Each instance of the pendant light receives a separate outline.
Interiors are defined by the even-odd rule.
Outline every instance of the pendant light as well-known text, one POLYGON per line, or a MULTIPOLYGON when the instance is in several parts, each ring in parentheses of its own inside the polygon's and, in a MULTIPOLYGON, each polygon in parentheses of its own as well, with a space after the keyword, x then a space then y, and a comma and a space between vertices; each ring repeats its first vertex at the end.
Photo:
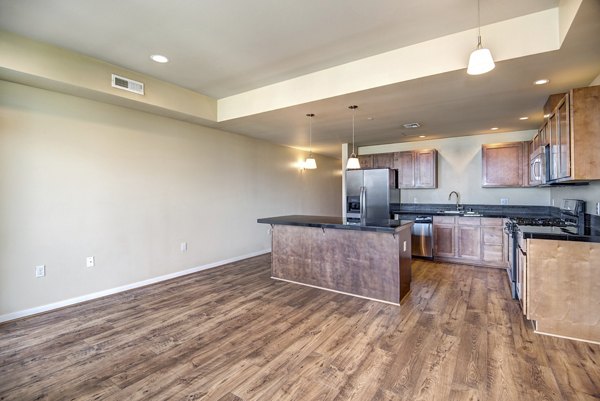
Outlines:
POLYGON ((346 169, 360 169, 360 164, 358 159, 355 153, 355 110, 359 107, 357 105, 353 105, 348 107, 353 111, 352 118, 352 153, 350 158, 348 159, 346 169))
POLYGON ((306 169, 316 169, 317 167, 316 161, 313 156, 312 153, 312 119, 315 115, 311 113, 305 115, 310 118, 309 119, 309 155, 307 159, 305 160, 304 167, 306 169))
POLYGON ((470 75, 478 75, 486 73, 490 71, 495 68, 495 64, 492 57, 490 50, 486 48, 483 48, 481 41, 481 32, 480 9, 480 0, 478 0, 478 41, 477 48, 471 53, 468 64, 467 73, 470 75))

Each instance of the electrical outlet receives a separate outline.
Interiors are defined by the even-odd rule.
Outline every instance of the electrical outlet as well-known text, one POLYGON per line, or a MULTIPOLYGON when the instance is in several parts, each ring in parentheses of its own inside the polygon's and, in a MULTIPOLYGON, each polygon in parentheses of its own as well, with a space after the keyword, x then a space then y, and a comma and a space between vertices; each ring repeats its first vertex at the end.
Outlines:
POLYGON ((407 241, 403 241, 403 251, 406 252, 407 250, 407 241))
POLYGON ((39 265, 35 267, 35 274, 36 278, 44 277, 45 275, 45 265, 39 265))
POLYGON ((509 198, 501 198, 500 201, 501 205, 508 205, 509 203, 509 198))
POLYGON ((94 267, 95 265, 95 260, 93 256, 91 256, 86 258, 86 267, 94 267))
POLYGON ((181 252, 186 252, 187 250, 187 242, 183 242, 180 244, 180 248, 181 252))

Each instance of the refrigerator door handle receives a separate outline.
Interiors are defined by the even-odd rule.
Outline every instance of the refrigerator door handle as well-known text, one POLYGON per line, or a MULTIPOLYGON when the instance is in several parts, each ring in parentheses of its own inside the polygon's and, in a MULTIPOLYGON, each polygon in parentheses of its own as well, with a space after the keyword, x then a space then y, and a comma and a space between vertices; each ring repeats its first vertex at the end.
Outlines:
POLYGON ((361 220, 365 218, 366 206, 366 187, 361 185, 360 190, 360 216, 361 220))

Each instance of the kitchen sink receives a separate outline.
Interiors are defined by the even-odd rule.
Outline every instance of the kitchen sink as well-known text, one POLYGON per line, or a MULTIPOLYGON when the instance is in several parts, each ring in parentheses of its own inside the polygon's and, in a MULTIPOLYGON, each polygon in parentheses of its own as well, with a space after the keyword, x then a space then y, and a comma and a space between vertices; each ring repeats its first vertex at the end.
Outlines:
POLYGON ((440 210, 437 212, 441 214, 452 215, 458 215, 466 217, 480 217, 484 216, 481 213, 477 212, 469 211, 467 212, 455 210, 440 210))

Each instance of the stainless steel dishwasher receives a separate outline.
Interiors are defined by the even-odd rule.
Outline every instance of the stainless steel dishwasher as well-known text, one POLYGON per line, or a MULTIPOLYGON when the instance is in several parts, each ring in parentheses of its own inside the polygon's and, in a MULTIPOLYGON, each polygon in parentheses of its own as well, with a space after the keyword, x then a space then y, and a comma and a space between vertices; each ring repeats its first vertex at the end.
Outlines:
POLYGON ((433 257, 433 220, 431 216, 417 216, 411 232, 412 252, 412 256, 422 257, 432 259, 433 257))

